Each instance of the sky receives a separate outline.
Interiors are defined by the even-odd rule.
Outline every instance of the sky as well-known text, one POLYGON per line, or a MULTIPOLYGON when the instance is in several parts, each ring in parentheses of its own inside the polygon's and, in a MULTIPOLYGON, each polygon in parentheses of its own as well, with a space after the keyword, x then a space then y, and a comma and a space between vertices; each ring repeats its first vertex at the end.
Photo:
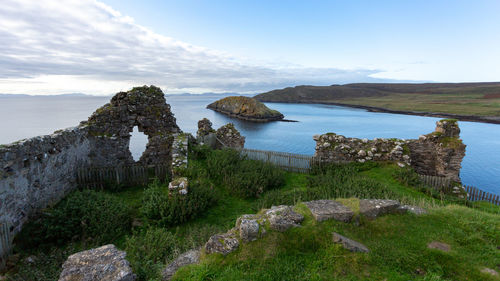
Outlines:
POLYGON ((259 93, 278 88, 300 85, 325 85, 364 82, 467 82, 500 81, 500 1, 461 1, 457 0, 383 1, 254 0, 250 1, 218 0, 148 0, 136 1, 114 0, 3 0, 0 6, 0 93, 19 94, 49 94, 82 93, 97 95, 107 95, 139 85, 157 85, 167 93, 237 92, 242 93, 259 93))

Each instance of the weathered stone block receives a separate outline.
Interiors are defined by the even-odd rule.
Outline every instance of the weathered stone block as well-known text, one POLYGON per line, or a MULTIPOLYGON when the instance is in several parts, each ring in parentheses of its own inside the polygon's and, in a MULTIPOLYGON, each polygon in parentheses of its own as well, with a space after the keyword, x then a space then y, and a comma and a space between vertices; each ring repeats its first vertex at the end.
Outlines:
POLYGON ((360 201, 360 213, 366 217, 373 219, 379 216, 386 214, 392 213, 396 213, 398 208, 400 204, 397 200, 374 199, 364 199, 360 201))
POLYGON ((330 200, 317 200, 315 201, 304 202, 307 207, 308 207, 316 221, 322 221, 330 219, 334 219, 339 221, 348 222, 353 218, 354 212, 347 207, 338 202, 330 200))
POLYGON ((127 260, 125 259, 126 253, 122 251, 117 250, 115 246, 110 244, 97 248, 77 253, 70 256, 63 265, 63 270, 58 281, 91 281, 95 280, 106 281, 132 281, 136 280, 136 276, 132 272, 131 268, 127 260))
POLYGON ((344 248, 352 252, 369 252, 369 249, 364 245, 360 243, 346 237, 334 232, 333 235, 333 242, 337 243, 341 243, 344 248))
POLYGON ((163 270, 162 275, 162 279, 165 280, 170 280, 181 267, 197 263, 199 262, 200 254, 200 250, 190 250, 182 254, 172 262, 163 270))

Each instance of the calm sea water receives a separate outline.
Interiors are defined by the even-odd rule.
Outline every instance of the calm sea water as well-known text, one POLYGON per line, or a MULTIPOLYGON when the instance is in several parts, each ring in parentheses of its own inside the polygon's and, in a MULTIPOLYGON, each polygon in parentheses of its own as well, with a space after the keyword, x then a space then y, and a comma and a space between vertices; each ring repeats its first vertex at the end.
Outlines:
MULTIPOLYGON (((272 103, 267 105, 283 113, 287 119, 296 120, 300 122, 253 123, 230 118, 205 108, 206 105, 221 97, 215 96, 167 96, 167 102, 171 105, 179 126, 183 131, 195 134, 197 129, 197 121, 204 117, 209 118, 216 128, 232 121, 246 138, 246 147, 250 148, 306 154, 314 154, 315 143, 312 139, 312 135, 332 132, 350 137, 367 138, 414 138, 433 131, 438 118, 381 113, 374 113, 359 109, 325 105, 288 104, 272 103)), ((77 125, 81 120, 85 120, 95 109, 109 101, 109 97, 60 97, 0 97, 0 143, 9 143, 24 138, 51 133, 55 130, 77 125)), ((476 186, 486 191, 500 194, 500 125, 469 122, 459 122, 462 139, 467 146, 461 174, 462 181, 466 184, 476 186)), ((144 149, 147 139, 142 133, 135 132, 131 141, 131 150, 135 158, 138 158, 144 149)))

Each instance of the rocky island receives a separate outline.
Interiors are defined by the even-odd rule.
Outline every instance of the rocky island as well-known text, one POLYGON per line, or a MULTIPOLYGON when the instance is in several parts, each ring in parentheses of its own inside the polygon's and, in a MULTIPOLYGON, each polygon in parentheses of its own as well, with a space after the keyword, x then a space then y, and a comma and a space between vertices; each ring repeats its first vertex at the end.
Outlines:
POLYGON ((260 122, 265 122, 281 120, 285 117, 279 111, 273 110, 267 107, 267 106, 253 98, 240 96, 231 96, 219 100, 212 103, 206 107, 218 112, 225 114, 229 116, 249 121, 260 122))

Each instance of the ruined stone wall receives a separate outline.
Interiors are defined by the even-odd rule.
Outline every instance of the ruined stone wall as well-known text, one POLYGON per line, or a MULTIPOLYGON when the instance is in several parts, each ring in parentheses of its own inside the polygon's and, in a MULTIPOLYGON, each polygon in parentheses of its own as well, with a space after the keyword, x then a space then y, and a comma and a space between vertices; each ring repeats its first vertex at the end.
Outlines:
POLYGON ((32 213, 58 201, 70 191, 75 188, 75 168, 89 164, 89 154, 92 149, 91 141, 87 137, 87 128, 76 127, 60 131, 51 135, 36 137, 6 145, 0 145, 0 222, 8 222, 11 227, 10 231, 14 234, 20 231, 23 224, 32 213))
POLYGON ((11 227, 12 236, 18 233, 28 218, 40 210, 58 201, 76 187, 76 170, 89 166, 111 166, 135 163, 129 149, 130 135, 135 125, 148 136, 148 143, 145 151, 139 161, 144 164, 171 163, 171 151, 174 133, 180 133, 179 129, 161 90, 153 86, 145 86, 116 94, 109 103, 96 110, 88 120, 73 128, 57 131, 51 135, 36 137, 5 145, 0 145, 0 222, 7 222, 11 227))
POLYGON ((414 168, 417 173, 427 175, 449 177, 455 181, 460 182, 459 174, 462 160, 465 155, 465 146, 459 138, 460 129, 458 127, 456 120, 449 120, 445 119, 437 122, 435 132, 425 135, 420 136, 419 139, 406 140, 402 139, 390 139, 378 138, 371 140, 366 139, 350 138, 332 133, 321 135, 316 135, 312 138, 316 141, 316 149, 315 156, 319 158, 322 162, 349 162, 356 161, 360 162, 371 161, 394 161, 401 167, 409 165, 414 168))

